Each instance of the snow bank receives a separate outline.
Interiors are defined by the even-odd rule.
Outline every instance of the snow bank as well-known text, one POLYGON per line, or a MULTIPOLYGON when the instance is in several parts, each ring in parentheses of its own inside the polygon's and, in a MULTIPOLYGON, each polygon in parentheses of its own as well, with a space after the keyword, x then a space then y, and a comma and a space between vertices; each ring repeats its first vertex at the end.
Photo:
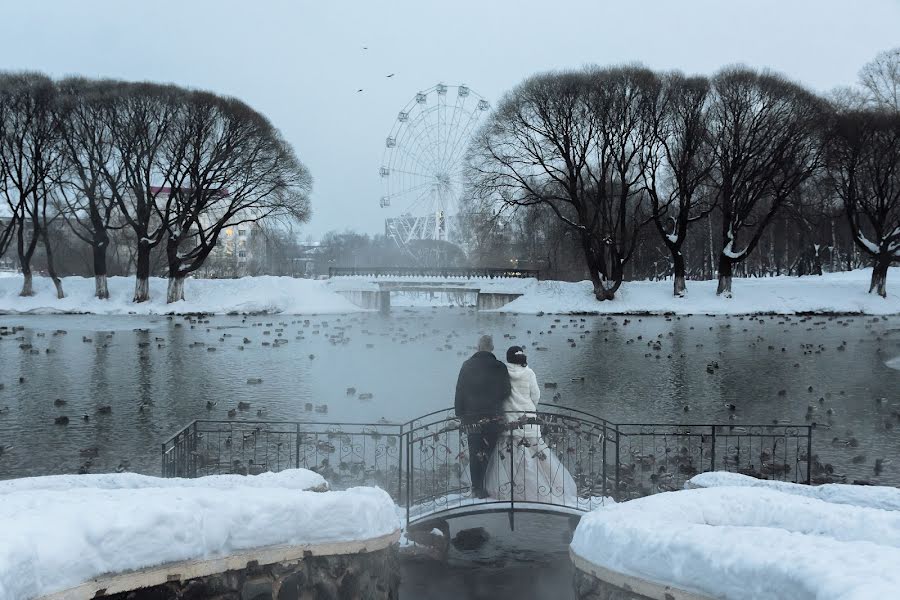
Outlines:
POLYGON ((841 484, 826 484, 818 486, 812 486, 781 481, 763 480, 737 473, 725 472, 709 472, 694 476, 685 485, 685 489, 721 487, 735 487, 766 488, 789 494, 817 499, 825 502, 888 510, 900 511, 900 489, 887 486, 865 486, 841 484))
POLYGON ((771 598, 847 600, 895 597, 900 581, 900 512, 826 502, 762 487, 717 487, 659 494, 598 509, 583 517, 576 531, 570 548, 578 557, 605 568, 712 597, 726 597, 732 600, 771 598))
POLYGON ((373 487, 321 493, 297 489, 311 479, 304 472, 287 472, 243 478, 245 485, 218 477, 147 487, 133 476, 109 475, 94 480, 101 487, 55 488, 62 481, 51 477, 47 488, 9 482, 0 502, 0 522, 4 525, 0 540, 0 599, 19 600, 64 590, 100 575, 192 559, 207 559, 257 547, 364 540, 393 533, 401 527, 394 503, 386 492, 373 487))
POLYGON ((669 312, 677 314, 748 314, 761 313, 788 314, 802 312, 884 314, 900 314, 900 294, 892 290, 900 290, 900 267, 890 268, 888 279, 888 295, 886 299, 867 292, 872 269, 803 277, 737 278, 733 279, 733 299, 715 296, 717 283, 713 281, 688 281, 686 297, 678 299, 672 296, 672 281, 644 282, 624 282, 613 300, 600 303, 593 297, 591 281, 573 282, 540 281, 524 291, 524 295, 497 311, 502 312, 534 314, 539 312, 554 313, 659 314, 669 312))
MULTIPOLYGON (((266 276, 237 279, 189 279, 185 286, 186 301, 165 304, 167 280, 155 277, 150 280, 151 301, 139 304, 132 303, 134 280, 130 277, 109 278, 110 301, 94 299, 94 282, 92 278, 70 277, 62 279, 67 298, 58 301, 51 279, 44 277, 34 277, 35 297, 20 298, 21 277, 0 277, 0 314, 39 313, 154 314, 202 312, 212 314, 243 313, 328 314, 362 311, 339 293, 351 290, 378 290, 377 283, 411 281, 441 283, 488 293, 522 294, 520 298, 501 308, 499 312, 533 314, 538 313, 675 314, 731 314, 819 312, 835 313, 900 314, 900 295, 891 292, 886 299, 867 293, 870 269, 816 276, 734 279, 734 297, 730 299, 715 296, 715 281, 689 282, 686 298, 673 299, 671 281, 624 283, 613 301, 600 303, 593 297, 590 281, 574 283, 515 278, 404 278, 340 277, 325 281, 266 276)), ((900 286, 900 266, 889 272, 889 280, 900 286)))
POLYGON ((321 475, 306 469, 291 469, 277 473, 268 472, 250 477, 239 475, 227 474, 188 479, 176 478, 162 478, 132 473, 113 473, 74 475, 58 475, 23 478, 0 481, 0 494, 19 492, 62 491, 85 488, 111 490, 124 489, 169 488, 202 488, 206 489, 263 488, 274 487, 283 489, 306 490, 316 490, 327 489, 327 482, 321 475))
POLYGON ((10 314, 31 313, 153 314, 202 312, 211 314, 242 313, 257 313, 317 314, 357 312, 361 310, 340 295, 326 288, 323 281, 285 277, 262 276, 237 279, 189 279, 185 284, 185 300, 166 305, 167 279, 150 278, 150 302, 133 304, 134 279, 130 277, 111 277, 108 281, 110 300, 99 300, 94 297, 95 286, 93 278, 71 277, 63 278, 63 285, 67 298, 57 299, 51 278, 34 277, 34 297, 20 298, 21 277, 0 278, 0 313, 10 314))

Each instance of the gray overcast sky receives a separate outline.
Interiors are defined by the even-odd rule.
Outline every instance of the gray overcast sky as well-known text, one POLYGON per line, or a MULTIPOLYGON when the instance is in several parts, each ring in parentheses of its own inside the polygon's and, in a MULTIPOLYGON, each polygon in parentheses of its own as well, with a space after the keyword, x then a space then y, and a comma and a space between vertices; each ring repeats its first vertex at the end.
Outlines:
POLYGON ((678 69, 690 73, 711 73, 723 65, 737 62, 775 69, 820 91, 853 83, 859 68, 881 50, 900 45, 900 0, 637 0, 611 2, 547 0, 339 1, 167 1, 86 0, 68 1, 6 0, 0 18, 0 69, 38 69, 56 77, 71 74, 169 82, 237 96, 268 116, 285 135, 314 176, 313 219, 302 231, 317 238, 327 230, 350 228, 371 233, 383 231, 385 212, 377 206, 383 189, 378 173, 385 140, 399 110, 419 91, 440 81, 449 84, 465 83, 493 102, 527 75, 548 69, 639 61, 655 69, 678 69))

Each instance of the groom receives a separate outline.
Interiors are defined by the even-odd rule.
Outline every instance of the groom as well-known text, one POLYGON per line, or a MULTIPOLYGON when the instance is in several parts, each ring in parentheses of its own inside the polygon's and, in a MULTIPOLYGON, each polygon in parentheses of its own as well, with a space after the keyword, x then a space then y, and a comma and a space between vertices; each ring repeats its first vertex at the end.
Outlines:
POLYGON ((479 339, 476 353, 462 364, 456 388, 455 403, 455 411, 462 424, 461 430, 467 433, 470 461, 469 465, 472 485, 472 493, 474 497, 483 498, 487 496, 484 486, 484 477, 488 461, 493 450, 501 427, 498 417, 502 410, 503 402, 510 396, 511 387, 507 367, 493 356, 494 345, 491 336, 484 335, 479 339))

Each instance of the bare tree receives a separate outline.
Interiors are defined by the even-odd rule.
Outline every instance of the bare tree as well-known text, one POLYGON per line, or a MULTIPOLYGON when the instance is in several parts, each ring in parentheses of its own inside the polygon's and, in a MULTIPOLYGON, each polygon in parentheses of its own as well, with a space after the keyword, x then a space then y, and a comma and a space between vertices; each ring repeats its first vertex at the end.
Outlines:
POLYGON ((651 72, 638 66, 547 74, 532 77, 508 94, 473 143, 469 157, 476 193, 497 203, 513 207, 547 207, 576 233, 598 300, 612 299, 622 282, 624 266, 631 257, 642 221, 641 206, 643 199, 640 180, 646 158, 645 145, 651 141, 652 127, 649 119, 659 100, 659 79, 651 72))
POLYGON ((120 83, 109 92, 115 96, 116 109, 107 114, 107 123, 115 154, 109 162, 101 165, 107 186, 126 224, 132 229, 137 245, 134 302, 149 301, 149 279, 151 271, 151 254, 154 248, 164 241, 169 230, 165 209, 160 212, 159 205, 171 201, 169 192, 177 164, 167 152, 166 144, 171 144, 171 131, 182 107, 183 92, 173 86, 165 86, 145 83, 131 84, 120 83))
POLYGON ((113 91, 118 86, 108 82, 95 82, 73 77, 60 83, 60 105, 63 116, 61 120, 61 136, 64 161, 60 165, 59 185, 58 190, 65 208, 63 214, 74 235, 91 247, 96 298, 109 299, 107 276, 107 254, 110 243, 110 231, 115 228, 112 222, 116 207, 110 187, 120 188, 122 168, 113 161, 119 157, 114 151, 110 129, 110 123, 117 105, 113 91))
POLYGON ((882 110, 843 113, 837 116, 829 138, 827 167, 836 192, 843 201, 854 241, 862 251, 873 258, 873 270, 869 292, 886 297, 886 281, 888 269, 892 262, 900 259, 900 113, 882 110))
POLYGON ((819 134, 826 112, 825 103, 800 86, 776 75, 759 73, 745 68, 728 68, 713 77, 709 116, 714 161, 711 176, 722 218, 722 245, 718 260, 718 293, 731 297, 733 265, 744 260, 753 252, 763 233, 784 203, 820 167, 821 147, 819 134))
POLYGON ((708 79, 701 77, 687 78, 679 74, 670 74, 664 79, 663 100, 654 122, 656 144, 649 146, 644 179, 652 207, 652 216, 655 226, 671 256, 674 279, 674 295, 681 298, 685 293, 686 264, 682 250, 690 223, 706 217, 715 203, 700 201, 704 198, 702 187, 707 184, 712 163, 712 158, 706 112, 710 87, 708 79))
POLYGON ((312 181, 307 169, 297 159, 292 149, 267 119, 237 99, 223 98, 204 92, 193 92, 183 97, 183 107, 174 123, 165 145, 164 161, 171 169, 171 183, 164 202, 154 204, 159 220, 166 228, 166 251, 169 281, 167 303, 184 299, 184 280, 188 275, 201 267, 224 229, 251 222, 280 219, 302 222, 309 217, 309 193, 312 181))
POLYGON ((16 235, 18 257, 24 280, 20 296, 33 296, 33 278, 31 262, 39 241, 43 243, 46 253, 48 271, 54 283, 59 299, 64 297, 62 283, 54 268, 52 249, 48 233, 49 225, 58 215, 49 201, 52 185, 52 175, 59 157, 58 122, 55 84, 46 76, 34 72, 0 76, 0 104, 2 112, 2 134, 0 138, 0 163, 4 172, 2 192, 17 224, 16 235))
POLYGON ((878 108, 900 112, 900 46, 880 53, 870 62, 863 67, 859 75, 860 83, 865 91, 865 95, 870 106, 878 108))

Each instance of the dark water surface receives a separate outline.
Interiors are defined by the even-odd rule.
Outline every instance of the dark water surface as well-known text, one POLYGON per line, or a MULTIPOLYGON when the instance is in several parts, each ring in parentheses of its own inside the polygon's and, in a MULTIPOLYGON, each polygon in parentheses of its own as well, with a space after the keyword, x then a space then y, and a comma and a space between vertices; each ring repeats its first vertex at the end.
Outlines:
MULTIPOLYGON (((900 373, 884 363, 900 354, 900 318, 844 317, 542 317, 478 313, 468 308, 397 309, 390 315, 211 317, 200 322, 180 317, 2 316, 0 326, 25 328, 0 338, 0 478, 75 472, 84 461, 83 449, 98 448, 90 470, 97 473, 118 468, 157 475, 160 471, 160 443, 195 418, 223 419, 241 401, 252 403, 250 410, 239 412, 236 419, 370 421, 382 418, 400 422, 451 405, 459 366, 481 333, 493 333, 500 355, 508 345, 524 345, 540 381, 559 383, 547 396, 559 393, 558 403, 595 413, 614 422, 767 424, 776 420, 795 423, 818 422, 813 450, 849 478, 900 486, 900 373), (367 401, 345 394, 349 386, 374 396, 367 401), (327 405, 327 416, 306 410, 305 404, 327 405), (69 416, 69 425, 53 424, 58 416, 69 416), (105 404, 112 408, 108 415, 97 412, 105 404), (880 457, 883 470, 876 474, 874 464, 880 457), (709 373, 706 366, 714 361, 720 366, 709 373), (262 378, 261 384, 248 384, 248 378, 262 378)), ((566 598, 565 593, 543 594, 538 581, 570 580, 561 519, 557 526, 537 525, 533 536, 524 524, 510 537, 494 535, 479 557, 458 553, 447 568, 424 564, 406 569, 404 598, 566 598), (542 545, 542 532, 561 541, 557 551, 542 545), (419 594, 433 584, 439 570, 441 578, 433 593, 419 594)))

